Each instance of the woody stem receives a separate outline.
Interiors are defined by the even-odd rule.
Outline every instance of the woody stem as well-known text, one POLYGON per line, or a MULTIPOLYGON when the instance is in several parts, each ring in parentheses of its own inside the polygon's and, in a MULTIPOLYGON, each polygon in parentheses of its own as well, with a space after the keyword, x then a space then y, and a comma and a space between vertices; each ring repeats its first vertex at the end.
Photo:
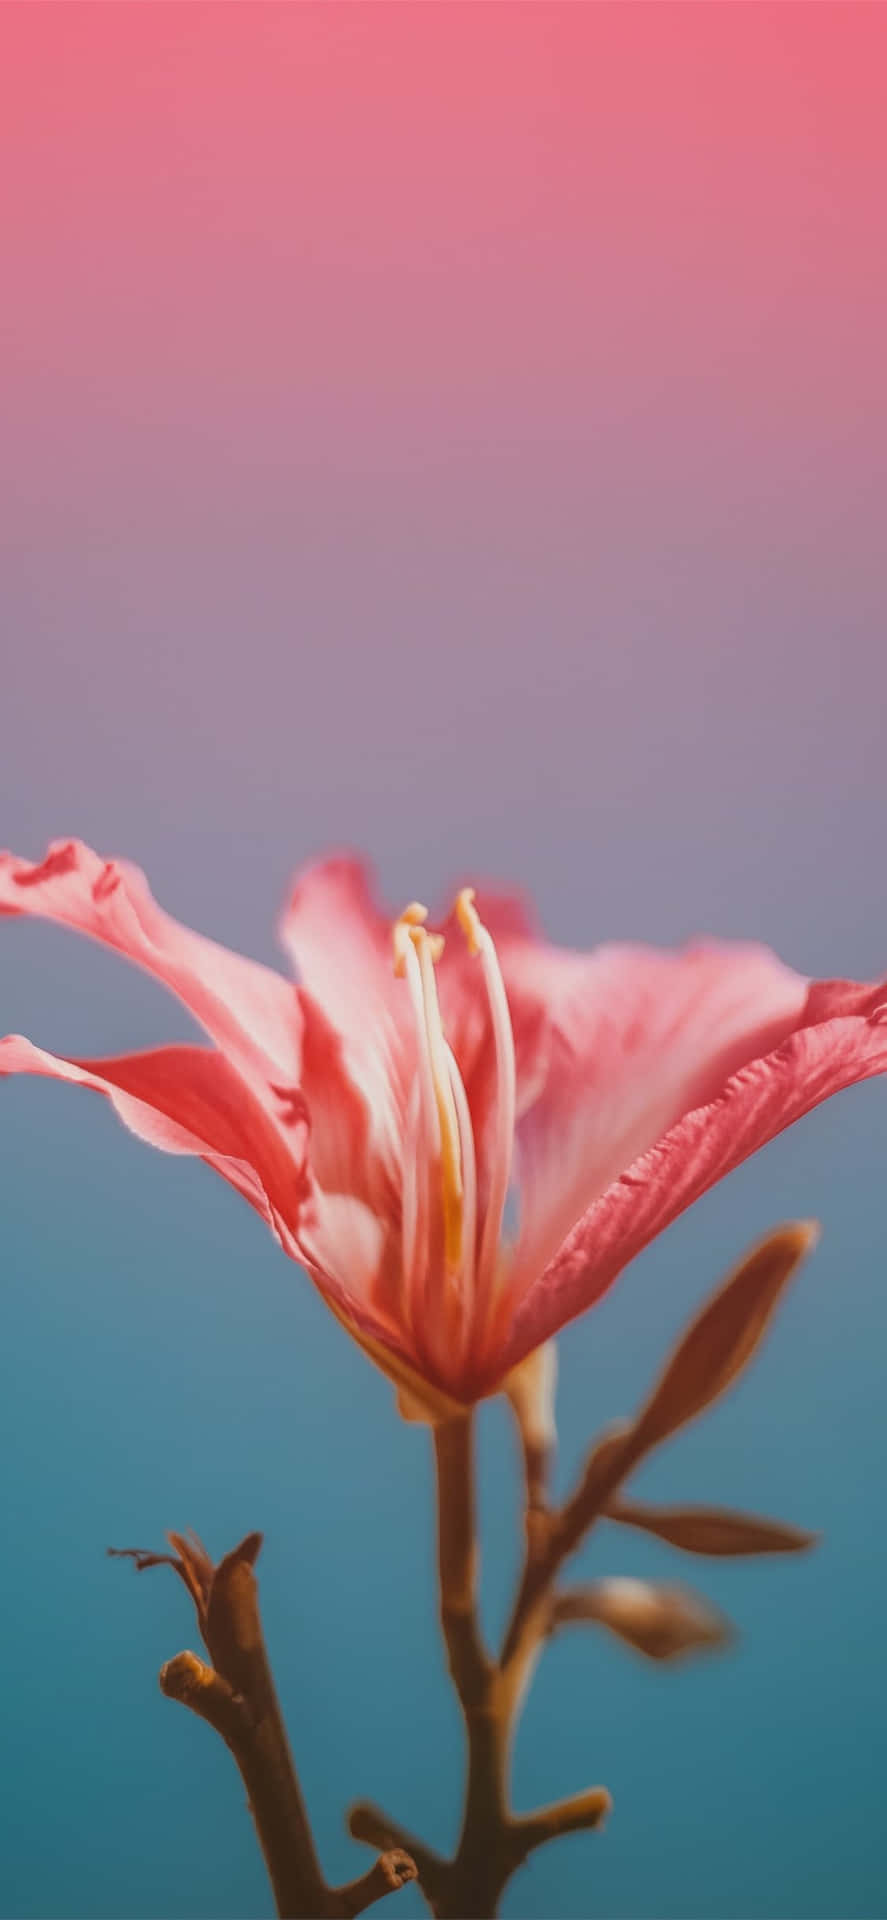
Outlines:
POLYGON ((473 1475, 473 1426, 471 1414, 445 1422, 434 1429, 438 1501, 438 1559, 441 1621, 451 1673, 463 1708, 471 1705, 482 1694, 492 1668, 482 1646, 476 1615, 476 1598, 478 1566, 473 1475))
POLYGON ((472 1420, 469 1414, 435 1428, 438 1499, 438 1548, 441 1620, 450 1670, 465 1722, 468 1753, 468 1773, 461 1834, 457 1853, 447 1870, 433 1906, 440 1920, 456 1915, 471 1920, 494 1914, 509 1871, 504 1855, 511 1824, 506 1800, 511 1708, 497 1668, 484 1650, 477 1619, 476 1595, 478 1564, 474 1501, 472 1420))
MULTIPOLYGON (((475 1521, 472 1414, 466 1412, 433 1428, 438 1500, 437 1524, 440 1614, 449 1667, 465 1725, 468 1765, 461 1831, 454 1857, 444 1859, 367 1801, 351 1809, 350 1830, 354 1836, 374 1846, 404 1846, 416 1861, 423 1891, 436 1920, 492 1920, 509 1879, 533 1851, 561 1833, 599 1827, 610 1807, 609 1794, 595 1787, 531 1814, 515 1814, 509 1807, 508 1778, 512 1738, 530 1669, 550 1623, 533 1583, 529 1618, 522 1607, 519 1630, 509 1656, 492 1659, 484 1645, 477 1617, 478 1550, 475 1521)), ((528 1572, 546 1546, 549 1522, 535 1468, 528 1488, 536 1503, 528 1514, 528 1572)))
POLYGON ((519 1674, 525 1670, 547 1632, 551 1591, 563 1563, 590 1532, 631 1467, 635 1457, 629 1445, 607 1452, 599 1462, 593 1457, 575 1492, 561 1509, 546 1512, 538 1529, 530 1536, 525 1566, 502 1648, 502 1669, 519 1674))
POLYGON ((192 1597, 211 1665, 186 1650, 165 1664, 159 1677, 162 1692, 195 1712, 223 1738, 239 1769, 274 1895, 279 1920, 348 1920, 416 1876, 415 1862, 398 1846, 388 1847, 369 1871, 348 1885, 329 1887, 320 1865, 276 1693, 262 1629, 254 1564, 262 1537, 252 1533, 215 1567, 198 1541, 177 1535, 170 1536, 177 1555, 127 1552, 139 1568, 168 1563, 180 1574, 192 1597))
MULTIPOLYGON (((253 1646, 254 1685, 248 1695, 234 1691, 224 1677, 189 1653, 179 1654, 161 1670, 161 1691, 192 1709, 224 1738, 241 1774, 274 1895, 278 1916, 296 1919, 326 1912, 328 1895, 314 1847, 312 1835, 260 1638, 253 1646)), ((245 1594, 246 1606, 240 1613, 238 1628, 259 1629, 257 1609, 245 1594)))

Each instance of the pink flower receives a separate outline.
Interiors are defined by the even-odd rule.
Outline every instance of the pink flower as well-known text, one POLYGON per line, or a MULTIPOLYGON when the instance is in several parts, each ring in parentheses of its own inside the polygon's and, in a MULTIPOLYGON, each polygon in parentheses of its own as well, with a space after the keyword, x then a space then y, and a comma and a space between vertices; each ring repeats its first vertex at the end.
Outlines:
POLYGON ((0 855, 0 914, 40 915, 93 935, 172 988, 207 1033, 212 1046, 174 1046, 97 1061, 59 1058, 14 1035, 0 1041, 0 1071, 52 1075, 102 1091, 130 1130, 162 1149, 203 1157, 251 1202, 347 1327, 391 1377, 431 1405, 471 1401, 493 1390, 516 1364, 602 1295, 629 1260, 691 1202, 768 1140, 832 1093, 887 1068, 887 988, 842 981, 811 984, 758 945, 705 943, 672 954, 637 945, 604 945, 586 956, 549 946, 514 900, 461 893, 440 934, 427 932, 424 909, 412 905, 393 924, 373 905, 360 866, 346 858, 324 861, 299 876, 281 925, 300 985, 181 926, 157 907, 139 871, 70 842, 55 844, 39 867, 0 855))

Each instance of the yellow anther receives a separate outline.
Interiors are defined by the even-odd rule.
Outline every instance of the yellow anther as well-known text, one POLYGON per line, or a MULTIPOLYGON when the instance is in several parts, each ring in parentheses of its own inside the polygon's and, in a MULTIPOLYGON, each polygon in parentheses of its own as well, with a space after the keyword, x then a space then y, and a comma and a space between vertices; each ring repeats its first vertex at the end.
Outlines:
POLYGON ((397 977, 403 977, 405 971, 407 943, 412 939, 414 945, 418 946, 416 935, 421 932, 424 922, 428 916, 428 909, 418 902, 413 900, 407 906, 392 927, 392 936, 394 955, 394 972, 397 977))
POLYGON ((403 912, 392 928, 392 938, 394 954, 394 972, 397 977, 403 977, 405 971, 407 943, 411 943, 418 954, 425 948, 430 952, 432 962, 438 962, 445 947, 444 935, 438 934, 428 934, 423 924, 429 910, 417 902, 412 902, 403 912))
POLYGON ((469 951, 472 955, 478 955, 481 951, 481 942, 482 924, 474 904, 475 896, 475 888, 465 887, 458 894, 455 903, 455 911, 468 945, 469 951))

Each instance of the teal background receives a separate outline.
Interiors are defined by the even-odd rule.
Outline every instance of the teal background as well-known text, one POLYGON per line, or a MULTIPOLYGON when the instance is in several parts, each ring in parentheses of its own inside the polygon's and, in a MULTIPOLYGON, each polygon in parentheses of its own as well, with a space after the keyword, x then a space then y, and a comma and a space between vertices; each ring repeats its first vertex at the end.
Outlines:
MULTIPOLYGON (((94 6, 75 3, 2 12, 4 322, 2 838, 26 856, 72 831, 143 863, 163 904, 216 937, 273 961, 273 920, 296 862, 333 845, 365 847, 394 906, 474 870, 527 887, 553 938, 580 945, 622 935, 669 943, 701 930, 764 939, 804 972, 871 977, 884 968, 884 174, 887 14, 870 6, 94 6)), ((155 1671, 196 1633, 179 1583, 106 1561, 105 1545, 160 1545, 165 1527, 194 1525, 216 1553, 259 1526, 266 1626, 318 1842, 330 1877, 355 1874, 367 1856, 344 1836, 343 1808, 367 1794, 444 1847, 455 1834, 462 1750, 434 1623, 428 1436, 398 1420, 390 1392, 244 1206, 202 1167, 151 1153, 123 1133, 100 1101, 23 1079, 1 1087, 3 1692, 0 1913, 39 1918, 266 1915, 270 1903, 233 1766, 207 1729, 160 1698, 155 1671)), ((823 1530, 812 1558, 708 1566, 602 1529, 580 1566, 694 1579, 742 1628, 727 1658, 656 1672, 592 1634, 564 1637, 540 1666, 517 1746, 514 1799, 522 1807, 601 1780, 616 1800, 607 1832, 550 1847, 510 1887, 506 1913, 645 1920, 873 1920, 887 1911, 883 1807, 885 1088, 877 1081, 843 1095, 780 1139, 677 1223, 561 1341, 560 1482, 567 1485, 594 1429, 633 1406, 684 1319, 747 1243, 779 1219, 817 1214, 825 1230, 756 1367, 722 1407, 643 1470, 638 1492, 747 1506, 823 1530)), ((113 1052, 189 1033, 178 1007, 111 957, 45 926, 4 923, 0 940, 0 1026, 71 1053, 113 1052)), ((513 1439, 497 1404, 481 1416, 485 1608, 497 1624, 515 1571, 519 1521, 513 1439)), ((389 1904, 405 1920, 422 1909, 410 1888, 389 1904)))

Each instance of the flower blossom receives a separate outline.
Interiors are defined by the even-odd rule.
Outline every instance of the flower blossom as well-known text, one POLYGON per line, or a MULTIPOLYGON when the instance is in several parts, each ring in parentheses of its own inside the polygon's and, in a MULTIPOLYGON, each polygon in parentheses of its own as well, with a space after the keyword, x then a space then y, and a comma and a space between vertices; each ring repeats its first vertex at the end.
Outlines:
POLYGON ((514 899, 464 890, 436 929, 416 902, 392 921, 375 906, 358 862, 323 860, 298 876, 280 927, 298 984, 184 927, 157 907, 139 870, 72 841, 55 843, 39 866, 0 855, 0 915, 37 915, 93 936, 152 974, 178 996, 212 1044, 175 1045, 98 1060, 60 1058, 15 1035, 0 1040, 0 1072, 48 1075, 101 1091, 134 1134, 160 1148, 202 1157, 253 1205, 351 1333, 398 1385, 433 1411, 471 1402, 495 1390, 519 1363, 600 1298, 629 1260, 715 1182, 828 1095, 887 1068, 887 985, 808 981, 757 944, 704 942, 673 953, 639 945, 602 945, 586 955, 549 945, 514 899))

